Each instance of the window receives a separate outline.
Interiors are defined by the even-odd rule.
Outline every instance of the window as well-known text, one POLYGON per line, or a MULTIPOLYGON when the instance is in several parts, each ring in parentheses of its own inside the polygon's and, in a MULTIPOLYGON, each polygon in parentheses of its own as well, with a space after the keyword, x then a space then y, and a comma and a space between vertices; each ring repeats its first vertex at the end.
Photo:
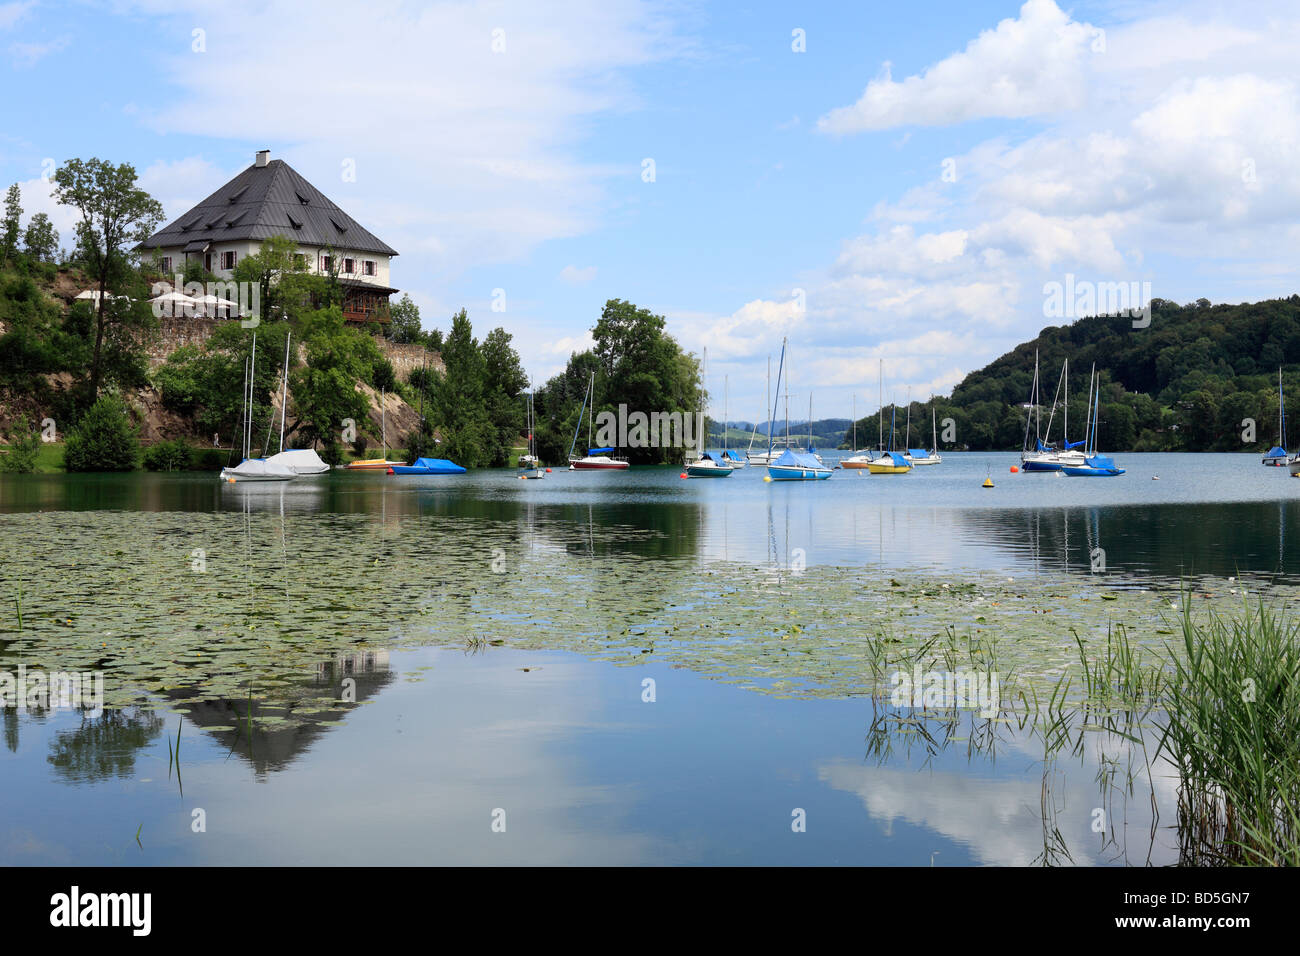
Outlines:
POLYGON ((328 273, 332 270, 332 257, 328 255, 321 256, 321 271, 328 273))
POLYGON ((344 258, 343 263, 343 272, 346 274, 353 274, 355 270, 355 260, 351 258, 344 258))
POLYGON ((212 254, 205 252, 203 256, 203 266, 206 271, 211 272, 212 268, 212 254))
POLYGON ((161 269, 164 274, 170 273, 172 269, 172 257, 161 257, 161 269))
POLYGON ((221 268, 224 270, 230 270, 234 269, 237 259, 237 255, 235 251, 225 251, 221 253, 221 268))
POLYGON ((363 263, 363 274, 367 276, 376 276, 376 263, 372 260, 365 260, 363 263))

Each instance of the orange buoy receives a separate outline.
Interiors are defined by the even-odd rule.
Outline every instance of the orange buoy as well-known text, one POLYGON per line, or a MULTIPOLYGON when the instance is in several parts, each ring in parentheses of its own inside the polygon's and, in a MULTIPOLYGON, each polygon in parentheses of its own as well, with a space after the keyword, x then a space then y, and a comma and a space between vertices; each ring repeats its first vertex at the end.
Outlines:
POLYGON ((552 469, 549 467, 548 467, 545 469, 546 473, 551 473, 552 469))
POLYGON ((1013 465, 1011 466, 1010 467, 1010 472, 1013 473, 1018 473, 1019 469, 1017 465, 1013 465))
POLYGON ((685 472, 681 473, 679 477, 682 479, 687 479, 688 475, 685 472))

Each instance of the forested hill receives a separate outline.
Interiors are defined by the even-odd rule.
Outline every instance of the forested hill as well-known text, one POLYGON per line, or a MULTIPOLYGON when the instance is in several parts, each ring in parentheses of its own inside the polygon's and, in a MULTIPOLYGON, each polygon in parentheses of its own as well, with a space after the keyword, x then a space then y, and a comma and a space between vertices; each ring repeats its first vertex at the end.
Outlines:
MULTIPOLYGON (((1084 318, 1067 325, 1044 328, 1037 337, 968 376, 953 390, 951 398, 936 398, 939 419, 952 418, 955 441, 940 446, 984 450, 1021 448, 1036 352, 1040 363, 1040 402, 1045 426, 1065 358, 1069 358, 1070 440, 1083 438, 1090 368, 1095 363, 1102 382, 1098 447, 1103 451, 1237 451, 1265 449, 1277 443, 1278 369, 1282 368, 1289 448, 1300 444, 1300 294, 1286 298, 1234 305, 1213 305, 1203 299, 1185 306, 1153 298, 1149 325, 1138 329, 1129 315, 1084 318), (1250 439, 1248 420, 1255 421, 1254 441, 1250 439)), ((1060 438, 1061 411, 1057 412, 1051 437, 1060 438)), ((928 405, 915 404, 913 418, 928 405)), ((868 416, 858 425, 874 424, 874 416, 868 416)))

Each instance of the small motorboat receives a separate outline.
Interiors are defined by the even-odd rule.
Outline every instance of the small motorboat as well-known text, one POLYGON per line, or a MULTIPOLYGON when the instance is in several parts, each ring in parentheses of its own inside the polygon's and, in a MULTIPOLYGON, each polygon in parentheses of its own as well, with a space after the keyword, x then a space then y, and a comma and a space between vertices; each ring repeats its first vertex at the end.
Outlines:
POLYGON ((394 475, 454 475, 467 473, 465 468, 448 460, 422 457, 417 459, 412 464, 396 463, 391 465, 386 473, 394 475))
POLYGON ((696 460, 687 464, 686 469, 687 476, 691 478, 709 478, 728 477, 734 470, 734 466, 727 462, 723 458, 710 452, 706 452, 696 460))

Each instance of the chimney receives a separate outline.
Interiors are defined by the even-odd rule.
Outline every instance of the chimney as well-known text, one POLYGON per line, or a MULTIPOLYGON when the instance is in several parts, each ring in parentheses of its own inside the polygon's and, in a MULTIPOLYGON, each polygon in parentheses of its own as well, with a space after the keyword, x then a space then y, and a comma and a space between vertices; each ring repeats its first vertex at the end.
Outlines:
POLYGON ((268 165, 270 149, 268 149, 256 151, 255 167, 264 167, 268 165))

